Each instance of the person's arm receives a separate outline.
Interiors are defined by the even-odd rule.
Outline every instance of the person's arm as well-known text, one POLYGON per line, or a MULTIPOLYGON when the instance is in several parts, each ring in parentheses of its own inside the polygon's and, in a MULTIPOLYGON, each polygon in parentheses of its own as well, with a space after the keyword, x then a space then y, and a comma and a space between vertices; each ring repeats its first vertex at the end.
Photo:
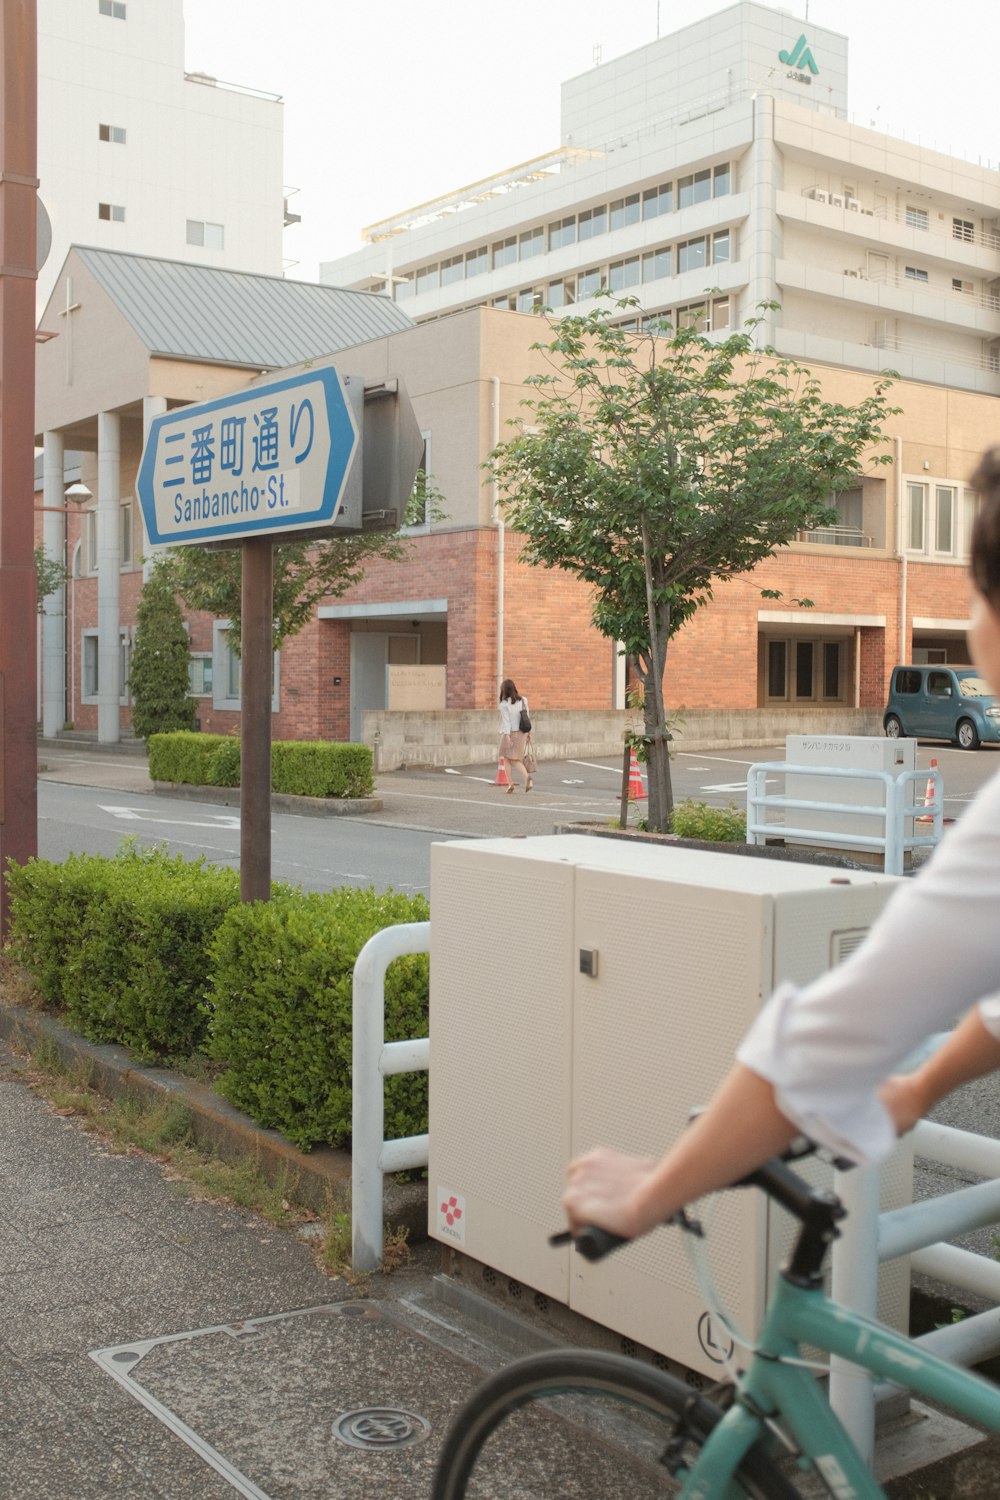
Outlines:
POLYGON ((985 1027, 977 1007, 970 1011, 935 1053, 911 1074, 889 1077, 880 1091, 882 1101, 888 1109, 899 1134, 905 1133, 930 1111, 937 1102, 962 1084, 1000 1068, 1000 1040, 985 1027))
POLYGON ((741 1064, 736 1063, 709 1105, 660 1161, 633 1157, 603 1147, 574 1160, 568 1168, 568 1184, 563 1203, 571 1229, 592 1223, 631 1239, 645 1233, 697 1198, 733 1182, 786 1148, 799 1131, 777 1108, 773 1086, 741 1064))

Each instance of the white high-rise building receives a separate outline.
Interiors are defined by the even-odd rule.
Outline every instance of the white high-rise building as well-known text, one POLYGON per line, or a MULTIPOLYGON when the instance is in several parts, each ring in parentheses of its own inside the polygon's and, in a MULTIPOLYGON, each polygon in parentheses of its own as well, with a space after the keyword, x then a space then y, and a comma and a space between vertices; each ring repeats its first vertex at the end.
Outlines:
POLYGON ((559 149, 365 229, 365 249, 320 266, 322 281, 393 294, 417 322, 473 306, 588 310, 599 287, 637 300, 634 322, 664 315, 714 331, 739 327, 763 301, 781 304, 767 315, 759 337, 794 359, 867 371, 891 367, 908 380, 1000 395, 1000 172, 854 124, 847 118, 848 38, 750 0, 735 5, 566 82, 562 89, 562 140, 559 149))
POLYGON ((38 0, 38 170, 41 199, 51 223, 52 246, 38 281, 38 309, 43 309, 71 243, 275 275, 282 274, 283 186, 283 108, 280 97, 185 71, 183 0, 38 0))

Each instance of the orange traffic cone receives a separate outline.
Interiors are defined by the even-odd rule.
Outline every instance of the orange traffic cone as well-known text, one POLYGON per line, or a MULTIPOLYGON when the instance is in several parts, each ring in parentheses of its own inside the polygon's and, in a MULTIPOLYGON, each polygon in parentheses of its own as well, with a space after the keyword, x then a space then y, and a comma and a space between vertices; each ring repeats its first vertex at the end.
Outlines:
POLYGON ((646 794, 643 784, 639 764, 634 749, 630 747, 630 760, 628 794, 628 801, 645 800, 646 794))
MULTIPOLYGON (((925 808, 931 807, 935 799, 935 785, 932 777, 928 777, 926 784, 923 804, 925 808)), ((934 819, 933 813, 924 813, 916 818, 916 823, 932 823, 934 819)), ((936 770, 938 765, 935 757, 930 760, 930 770, 936 770)))
POLYGON ((501 755, 499 759, 497 777, 493 785, 507 787, 510 783, 506 773, 504 757, 501 755))

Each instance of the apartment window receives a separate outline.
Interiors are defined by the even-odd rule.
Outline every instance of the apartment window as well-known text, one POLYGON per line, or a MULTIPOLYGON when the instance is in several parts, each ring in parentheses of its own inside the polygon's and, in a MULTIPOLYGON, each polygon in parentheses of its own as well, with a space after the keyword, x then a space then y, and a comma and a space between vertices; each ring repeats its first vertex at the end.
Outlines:
POLYGON ((935 552, 951 555, 955 552, 956 493, 954 487, 938 485, 935 488, 935 552))
POLYGON ((700 334, 709 331, 709 306, 704 302, 684 306, 676 308, 676 325, 678 329, 695 328, 700 334))
POLYGON ((126 19, 126 5, 125 0, 99 0, 99 14, 119 19, 126 19))
POLYGON ((223 250, 225 246, 225 231, 223 225, 211 222, 186 220, 186 242, 191 245, 212 249, 223 250))
POLYGON ((952 232, 954 238, 968 242, 973 242, 975 237, 975 227, 973 221, 966 221, 957 217, 953 219, 953 227, 952 232))
POLYGON ((907 226, 926 231, 929 227, 929 215, 928 210, 908 205, 905 210, 905 222, 907 226))
MULTIPOLYGON (((239 710, 241 706, 241 660, 231 649, 229 643, 230 621, 218 621, 213 626, 212 678, 213 707, 217 709, 239 710)), ((279 689, 280 652, 275 652, 273 657, 272 676, 272 712, 278 712, 280 704, 279 689)))
POLYGON ((670 247, 662 247, 642 255, 642 281, 647 282, 669 277, 673 274, 672 269, 672 252, 670 247))
POLYGON ((697 239, 679 243, 677 247, 678 263, 678 273, 704 267, 707 263, 708 253, 707 248, 708 242, 704 236, 697 239))
POLYGON ((907 546, 909 551, 923 551, 925 535, 925 515, 927 500, 927 486, 917 483, 908 483, 907 488, 907 546))
POLYGON ((612 263, 609 268, 609 286, 612 291, 617 292, 639 284, 641 272, 640 258, 636 256, 618 262, 612 263))
POLYGON ((120 144, 125 144, 126 140, 126 131, 124 127, 115 126, 108 124, 99 124, 99 141, 120 144))
POLYGON ((962 555, 968 557, 970 553, 972 529, 976 518, 982 506, 982 497, 973 491, 967 489, 963 491, 962 508, 962 555))
POLYGON ((545 247, 545 239, 543 227, 539 226, 519 234, 519 259, 524 260, 544 253, 545 247))
POLYGON ((905 278, 926 284, 929 280, 929 275, 927 270, 909 266, 905 266, 905 278))
POLYGON ((641 202, 639 192, 614 201, 610 205, 610 229, 614 231, 639 221, 641 210, 641 202))
POLYGON ((731 190, 731 173, 729 162, 713 167, 713 196, 717 197, 729 194, 731 190))
POLYGON ((418 269, 416 276, 416 292, 418 296, 422 294, 439 288, 441 283, 440 268, 438 262, 418 269))
POLYGON ((120 507, 119 541, 120 553, 120 563, 122 567, 130 566, 132 562, 132 512, 131 503, 126 503, 120 507))
POLYGON ((783 699, 787 697, 787 676, 788 642, 781 640, 770 640, 767 645, 767 696, 771 699, 783 699))
POLYGON ((516 296, 516 310, 520 312, 531 312, 537 307, 541 307, 543 303, 543 291, 539 288, 527 288, 518 292, 516 296))
POLYGON ((582 301, 595 295, 606 283, 603 268, 593 268, 580 274, 577 279, 578 299, 582 301))
POLYGON ((973 293, 974 287, 973 283, 965 281, 960 278, 952 278, 952 290, 956 292, 968 295, 973 293))
POLYGON ((645 315, 641 321, 641 330, 645 333, 657 334, 662 333, 668 333, 672 331, 672 316, 669 310, 662 311, 645 315))
POLYGON ((842 643, 838 641, 826 641, 822 646, 823 699, 840 699, 842 695, 842 643))
POLYGON ((698 172, 681 177, 678 181, 678 206, 682 209, 699 202, 709 200, 712 196, 712 172, 708 168, 698 172))
POLYGON ((644 220, 649 219, 672 212, 673 204, 673 182, 665 182, 645 190, 642 195, 642 216, 644 220))
POLYGON ((484 245, 465 253, 465 273, 467 278, 487 272, 488 266, 488 247, 484 245))
POLYGON ((414 295, 415 291, 414 283, 411 275, 394 283, 395 291, 395 301, 402 301, 408 299, 414 295))
POLYGON ((442 287, 464 279, 465 275, 465 260, 463 255, 459 255, 443 260, 440 265, 440 283, 442 287))
POLYGON ((210 653, 192 653, 189 658, 189 693, 195 697, 211 697, 213 692, 213 660, 210 653))
POLYGON ((443 260, 440 264, 440 283, 442 287, 464 279, 465 275, 465 258, 462 254, 443 260))
POLYGON ((712 301, 711 326, 713 331, 719 331, 730 327, 731 307, 730 299, 726 297, 712 301))
MULTIPOLYGON (((97 630, 87 630, 82 633, 82 671, 81 696, 83 702, 96 703, 100 689, 99 668, 99 638, 97 630)), ((128 703, 128 678, 130 662, 130 649, 127 627, 119 630, 119 703, 123 705, 128 703)))
POLYGON ((714 234, 712 242, 712 258, 713 264, 730 261, 730 233, 728 229, 714 234))
POLYGON ((515 305, 515 300, 510 294, 505 294, 492 300, 491 306, 498 309, 507 310, 512 310, 515 305))
POLYGON ((576 237, 576 216, 570 216, 550 223, 548 227, 548 235, 549 249, 554 250, 575 243, 576 237))
POLYGON ((608 212, 606 204, 595 208, 581 212, 578 216, 578 239, 582 241, 607 232, 608 222, 608 212))
POLYGON ((99 203, 98 208, 98 216, 100 220, 119 222, 125 222, 125 206, 107 203, 99 203))
POLYGON ((575 278, 563 278, 549 283, 547 302, 549 307, 556 309, 573 304, 575 299, 575 278))
POLYGON ((497 269, 515 262, 517 258, 517 236, 510 236, 502 240, 494 243, 492 247, 492 260, 493 268, 497 269))

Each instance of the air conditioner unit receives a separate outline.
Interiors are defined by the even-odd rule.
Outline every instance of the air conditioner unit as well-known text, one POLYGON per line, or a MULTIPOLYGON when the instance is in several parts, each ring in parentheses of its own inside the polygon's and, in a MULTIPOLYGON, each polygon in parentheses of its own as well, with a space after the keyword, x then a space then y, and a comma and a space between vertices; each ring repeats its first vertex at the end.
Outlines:
POLYGON ((833 206, 844 208, 845 204, 844 194, 831 193, 829 196, 829 203, 833 206))
POLYGON ((829 199, 829 195, 827 191, 818 187, 814 187, 807 190, 805 196, 817 202, 827 203, 829 199))
MULTIPOLYGON (((706 1310, 678 1236, 663 1229, 595 1266, 547 1242, 557 1225, 567 1159, 599 1143, 654 1156, 682 1132, 690 1107, 707 1099, 730 1066, 737 1043, 763 1001, 784 978, 805 982, 849 954, 899 883, 877 872, 852 872, 850 883, 833 882, 831 868, 572 835, 441 842, 432 847, 430 1035, 429 1234, 453 1249, 692 1369, 713 1373, 712 1351, 699 1338, 706 1310), (517 982, 486 944, 469 942, 469 932, 495 930, 498 890, 503 892, 504 920, 517 935, 517 982), (459 1202, 461 1218, 441 1209, 459 1202)), ((738 1324, 756 1331, 773 1271, 788 1249, 787 1221, 758 1194, 731 1193, 715 1207, 715 1274, 738 1324)), ((905 1260, 880 1271, 880 1316, 905 1327, 909 1271, 905 1260)), ((884 1206, 909 1202, 913 1149, 904 1145, 882 1176, 884 1206)))
POLYGON ((847 197, 845 201, 846 208, 853 211, 860 211, 861 207, 860 201, 852 197, 847 197))
POLYGON ((855 269, 845 269, 843 273, 846 276, 854 278, 859 278, 859 271, 855 269))
POLYGON ((874 211, 870 209, 861 209, 862 214, 869 216, 874 216, 874 211))

